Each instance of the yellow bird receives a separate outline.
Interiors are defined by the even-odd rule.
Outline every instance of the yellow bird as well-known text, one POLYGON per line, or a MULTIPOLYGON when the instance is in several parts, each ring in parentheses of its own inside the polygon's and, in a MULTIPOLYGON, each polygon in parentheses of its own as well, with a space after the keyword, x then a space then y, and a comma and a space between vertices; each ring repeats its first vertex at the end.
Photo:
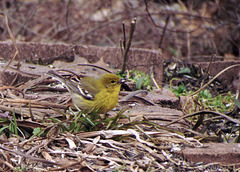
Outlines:
POLYGON ((83 113, 87 113, 94 112, 103 114, 106 113, 111 110, 117 105, 118 101, 119 93, 122 82, 122 81, 117 75, 110 73, 105 74, 97 77, 89 76, 84 77, 80 78, 77 82, 68 78, 64 78, 55 71, 51 70, 47 73, 55 78, 60 82, 64 84, 67 89, 71 94, 72 99, 73 103, 83 111, 83 113))

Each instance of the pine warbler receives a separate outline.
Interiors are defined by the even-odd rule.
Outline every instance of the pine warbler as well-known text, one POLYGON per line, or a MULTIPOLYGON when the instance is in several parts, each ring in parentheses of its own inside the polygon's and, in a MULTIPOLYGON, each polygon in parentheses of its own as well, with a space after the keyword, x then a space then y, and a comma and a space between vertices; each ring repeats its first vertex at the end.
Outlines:
POLYGON ((96 77, 89 76, 80 78, 76 83, 76 81, 65 78, 58 74, 56 71, 51 70, 47 73, 55 78, 60 82, 63 83, 68 90, 71 94, 72 100, 74 104, 78 107, 85 113, 95 112, 103 114, 106 113, 111 110, 117 105, 120 88, 122 83, 120 79, 117 75, 109 73, 96 77))

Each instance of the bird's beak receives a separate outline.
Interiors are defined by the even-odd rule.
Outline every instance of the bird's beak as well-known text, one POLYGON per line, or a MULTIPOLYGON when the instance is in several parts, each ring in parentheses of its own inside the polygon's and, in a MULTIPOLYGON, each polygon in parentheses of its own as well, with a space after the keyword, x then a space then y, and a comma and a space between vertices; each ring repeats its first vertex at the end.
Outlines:
POLYGON ((121 79, 116 83, 121 84, 122 84, 126 82, 126 80, 125 79, 121 79))

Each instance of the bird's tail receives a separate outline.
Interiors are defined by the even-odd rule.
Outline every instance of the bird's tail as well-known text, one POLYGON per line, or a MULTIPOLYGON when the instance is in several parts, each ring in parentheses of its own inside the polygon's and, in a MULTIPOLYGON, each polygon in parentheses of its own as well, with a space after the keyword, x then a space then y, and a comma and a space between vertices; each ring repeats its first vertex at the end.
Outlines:
POLYGON ((77 82, 74 82, 68 78, 65 78, 60 75, 55 71, 53 70, 49 70, 47 74, 48 74, 60 82, 64 84, 68 91, 71 93, 76 92, 74 93, 79 93, 78 84, 77 82))

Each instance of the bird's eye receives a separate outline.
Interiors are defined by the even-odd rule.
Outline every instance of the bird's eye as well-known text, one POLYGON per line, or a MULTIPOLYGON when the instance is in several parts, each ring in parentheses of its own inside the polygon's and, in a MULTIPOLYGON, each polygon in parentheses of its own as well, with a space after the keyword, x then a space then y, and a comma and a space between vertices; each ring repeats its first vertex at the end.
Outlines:
POLYGON ((111 83, 115 83, 117 81, 112 80, 111 83))

